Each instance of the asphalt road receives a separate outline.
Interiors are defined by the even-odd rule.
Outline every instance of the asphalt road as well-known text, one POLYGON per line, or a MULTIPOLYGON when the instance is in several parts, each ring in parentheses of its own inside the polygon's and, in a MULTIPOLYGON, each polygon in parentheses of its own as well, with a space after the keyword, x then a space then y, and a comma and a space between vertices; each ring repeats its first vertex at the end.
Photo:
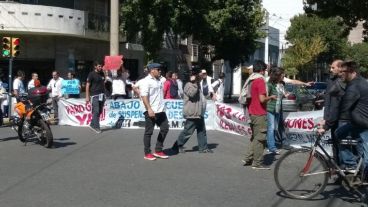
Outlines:
MULTIPOLYGON (((245 147, 249 142, 245 137, 214 131, 208 131, 209 146, 214 150, 214 154, 199 154, 196 150, 196 135, 187 144, 188 153, 172 156, 167 160, 147 161, 143 159, 142 129, 107 130, 100 134, 95 134, 87 128, 82 128, 59 126, 52 126, 55 140, 55 149, 46 149, 34 143, 29 143, 26 147, 16 139, 16 134, 9 128, 0 128, 0 207, 112 207, 131 206, 144 207, 149 206, 172 207, 178 206, 183 207, 195 206, 202 207, 224 206, 229 207, 259 206, 266 207, 295 207, 328 207, 363 206, 341 187, 333 185, 329 185, 324 193, 316 199, 310 201, 294 200, 283 197, 274 183, 273 176, 273 170, 265 171, 258 171, 242 166, 241 160, 245 147)), ((172 130, 168 135, 166 142, 167 147, 171 146, 180 132, 172 130)))

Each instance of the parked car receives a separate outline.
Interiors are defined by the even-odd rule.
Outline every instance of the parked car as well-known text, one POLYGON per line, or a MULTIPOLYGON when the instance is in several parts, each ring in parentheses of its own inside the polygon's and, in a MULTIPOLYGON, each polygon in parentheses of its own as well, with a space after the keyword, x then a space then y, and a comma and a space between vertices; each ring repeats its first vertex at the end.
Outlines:
POLYGON ((303 86, 296 85, 290 84, 286 84, 285 86, 285 90, 289 93, 288 97, 283 98, 282 103, 282 107, 283 111, 287 112, 304 111, 311 111, 315 109, 315 102, 316 96, 312 94, 303 86))
POLYGON ((314 95, 319 94, 324 94, 326 92, 327 84, 326 82, 315 82, 310 85, 312 86, 308 86, 306 87, 309 92, 314 95))

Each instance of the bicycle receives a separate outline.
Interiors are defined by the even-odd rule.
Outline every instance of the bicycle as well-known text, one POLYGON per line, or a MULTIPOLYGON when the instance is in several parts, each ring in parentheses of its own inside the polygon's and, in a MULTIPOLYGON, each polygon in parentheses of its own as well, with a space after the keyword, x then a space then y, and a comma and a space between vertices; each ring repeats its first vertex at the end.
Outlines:
MULTIPOLYGON (((281 156, 275 166, 274 177, 277 187, 289 198, 306 200, 314 197, 323 192, 328 182, 329 177, 336 175, 340 176, 344 185, 358 195, 361 201, 366 201, 366 194, 361 192, 358 188, 362 186, 367 186, 368 182, 364 180, 366 173, 361 169, 365 169, 365 165, 361 156, 359 156, 357 167, 353 170, 346 170, 340 168, 334 158, 332 158, 321 144, 322 136, 318 134, 312 146, 303 146, 300 148, 293 148, 281 156)), ((352 139, 344 139, 339 143, 351 146, 356 146, 359 141, 352 139)), ((331 139, 326 141, 331 145, 332 141, 331 139)))

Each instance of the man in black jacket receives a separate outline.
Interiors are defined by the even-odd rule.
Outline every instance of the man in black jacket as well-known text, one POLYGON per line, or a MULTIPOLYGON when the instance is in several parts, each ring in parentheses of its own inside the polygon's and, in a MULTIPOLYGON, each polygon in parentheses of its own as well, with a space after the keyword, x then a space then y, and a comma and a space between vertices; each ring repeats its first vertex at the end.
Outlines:
POLYGON ((331 136, 333 141, 334 149, 334 155, 337 159, 338 155, 338 142, 334 135, 334 133, 338 126, 339 114, 339 108, 342 97, 344 95, 345 91, 346 84, 341 80, 340 76, 341 66, 343 62, 342 60, 336 60, 331 63, 330 69, 330 73, 331 71, 330 77, 327 82, 327 86, 325 96, 324 113, 322 125, 324 130, 328 130, 331 129, 331 136))
MULTIPOLYGON (((359 142, 357 148, 359 153, 364 159, 365 167, 368 163, 368 82, 363 78, 359 74, 359 67, 357 63, 352 61, 347 61, 342 64, 341 75, 342 80, 347 83, 346 90, 341 102, 340 111, 340 120, 350 120, 344 125, 340 126, 336 131, 336 135, 339 139, 343 139, 350 133, 353 138, 358 138, 359 142)), ((341 164, 345 164, 346 168, 352 167, 353 169, 356 165, 356 160, 352 153, 349 149, 344 148, 340 148, 341 164)))

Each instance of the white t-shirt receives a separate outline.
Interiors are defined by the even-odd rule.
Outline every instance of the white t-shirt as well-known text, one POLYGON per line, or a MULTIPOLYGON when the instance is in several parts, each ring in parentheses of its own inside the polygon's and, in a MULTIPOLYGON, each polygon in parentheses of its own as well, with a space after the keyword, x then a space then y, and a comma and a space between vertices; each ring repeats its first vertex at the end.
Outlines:
POLYGON ((28 90, 35 87, 34 84, 34 80, 33 79, 29 81, 28 84, 27 88, 28 90))
POLYGON ((164 97, 163 92, 163 83, 159 80, 153 77, 149 74, 139 83, 140 95, 141 96, 147 96, 151 107, 154 112, 155 113, 159 113, 165 111, 164 97))
POLYGON ((126 90, 125 85, 126 87, 125 81, 121 78, 113 78, 112 83, 112 95, 126 95, 126 90))
POLYGON ((15 78, 17 79, 14 79, 13 84, 13 90, 17 90, 19 94, 25 93, 25 88, 23 83, 22 80, 19 79, 19 78, 15 78))
POLYGON ((47 86, 47 87, 50 91, 51 88, 51 97, 55 97, 59 96, 60 97, 62 96, 62 92, 61 90, 62 86, 62 82, 63 78, 59 77, 57 80, 53 79, 52 78, 47 86))

